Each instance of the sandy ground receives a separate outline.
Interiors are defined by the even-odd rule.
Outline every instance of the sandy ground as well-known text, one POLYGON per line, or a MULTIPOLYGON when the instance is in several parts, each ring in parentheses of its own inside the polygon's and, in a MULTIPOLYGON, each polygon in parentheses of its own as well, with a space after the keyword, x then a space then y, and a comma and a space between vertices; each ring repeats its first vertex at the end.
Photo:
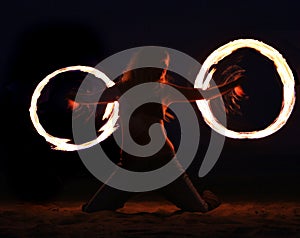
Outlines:
POLYGON ((42 204, 17 202, 18 203, 2 202, 0 209, 0 237, 121 237, 300 237, 300 202, 251 202, 247 201, 239 202, 224 202, 220 207, 206 214, 199 213, 181 212, 174 206, 167 201, 158 197, 150 200, 137 197, 128 202, 125 207, 115 212, 109 211, 103 211, 91 214, 86 214, 81 211, 82 202, 66 201, 60 201, 42 204))
MULTIPOLYGON (((261 178, 255 180, 252 176, 251 179, 226 179, 209 180, 207 186, 219 196, 223 202, 218 208, 205 214, 197 213, 183 212, 158 194, 152 192, 138 194, 126 203, 125 207, 115 212, 111 211, 104 211, 88 214, 81 211, 82 204, 89 200, 98 188, 99 182, 95 179, 74 179, 64 182, 64 186, 57 196, 45 202, 26 202, 4 193, 3 188, 0 192, 0 238, 25 237, 60 237, 153 237, 228 237, 232 238, 255 237, 276 237, 280 238, 287 237, 300 237, 300 191, 298 187, 298 177, 294 177, 284 180, 280 178, 273 177, 268 181, 261 178)), ((207 182, 202 179, 203 185, 207 182)))

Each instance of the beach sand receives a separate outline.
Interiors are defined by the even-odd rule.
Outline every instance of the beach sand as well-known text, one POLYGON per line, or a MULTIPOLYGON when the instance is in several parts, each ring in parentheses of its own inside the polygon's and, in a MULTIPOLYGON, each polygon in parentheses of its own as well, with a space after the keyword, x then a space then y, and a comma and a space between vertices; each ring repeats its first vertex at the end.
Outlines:
POLYGON ((258 202, 253 200, 233 201, 224 201, 221 206, 205 214, 201 213, 182 212, 176 207, 161 197, 149 194, 141 194, 128 201, 124 208, 114 211, 104 211, 88 214, 81 211, 82 201, 63 200, 39 203, 35 202, 3 201, 0 207, 0 237, 78 237, 300 237, 300 202, 294 201, 268 201, 258 202))

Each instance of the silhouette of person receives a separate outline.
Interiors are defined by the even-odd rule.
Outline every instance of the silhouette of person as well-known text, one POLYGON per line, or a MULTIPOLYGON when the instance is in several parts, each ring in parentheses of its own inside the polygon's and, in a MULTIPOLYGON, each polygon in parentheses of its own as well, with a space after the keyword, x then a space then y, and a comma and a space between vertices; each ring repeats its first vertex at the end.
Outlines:
MULTIPOLYGON (((141 145, 145 145, 150 142, 149 129, 152 124, 156 123, 160 123, 161 133, 165 137, 165 142, 159 152, 151 156, 143 157, 132 155, 121 149, 120 154, 120 159, 118 165, 128 170, 142 172, 158 169, 173 159, 178 169, 183 170, 176 158, 176 153, 172 142, 165 133, 164 122, 172 119, 172 115, 168 113, 167 109, 170 104, 181 101, 176 95, 171 94, 165 95, 164 85, 168 85, 175 88, 187 98, 186 102, 193 102, 197 100, 208 99, 212 99, 230 92, 239 86, 243 77, 243 69, 237 68, 234 73, 230 74, 230 79, 222 85, 217 87, 213 87, 207 90, 202 90, 189 87, 179 86, 170 82, 167 76, 168 61, 170 60, 167 52, 162 51, 160 56, 156 59, 162 64, 162 69, 154 68, 139 68, 134 70, 130 70, 124 73, 119 81, 112 87, 105 89, 99 101, 95 102, 88 98, 83 98, 81 102, 70 99, 70 104, 82 105, 91 103, 104 104, 118 100, 126 91, 140 84, 151 82, 158 82, 162 86, 157 90, 160 92, 153 92, 153 95, 159 93, 163 95, 161 104, 155 103, 147 103, 136 109, 131 116, 129 128, 131 136, 135 142, 141 145)), ((157 190, 160 193, 168 200, 184 211, 201 212, 206 212, 212 210, 220 205, 220 199, 211 192, 207 190, 200 194, 194 186, 187 173, 183 171, 183 173, 174 181, 168 185, 157 190)), ((106 184, 102 184, 99 189, 89 202, 83 205, 82 209, 86 212, 93 212, 101 210, 115 210, 124 206, 127 200, 136 193, 123 191, 111 187, 106 184)), ((147 56, 141 51, 132 58, 129 65, 133 65, 140 61, 144 60, 147 56)), ((122 102, 120 102, 120 124, 122 130, 122 117, 123 111, 122 102)))

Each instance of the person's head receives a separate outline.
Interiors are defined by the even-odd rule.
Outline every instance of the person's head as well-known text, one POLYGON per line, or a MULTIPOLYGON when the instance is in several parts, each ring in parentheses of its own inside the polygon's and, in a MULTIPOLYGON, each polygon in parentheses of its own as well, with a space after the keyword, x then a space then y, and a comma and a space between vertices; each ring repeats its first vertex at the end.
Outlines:
POLYGON ((121 78, 121 83, 126 83, 127 87, 125 88, 129 88, 139 84, 150 82, 157 82, 166 81, 166 73, 169 65, 170 55, 164 50, 159 51, 161 52, 156 52, 152 55, 147 54, 145 51, 141 50, 134 54, 129 63, 121 78), (156 68, 152 67, 140 67, 143 65, 151 65, 151 62, 155 62, 159 67, 156 68))

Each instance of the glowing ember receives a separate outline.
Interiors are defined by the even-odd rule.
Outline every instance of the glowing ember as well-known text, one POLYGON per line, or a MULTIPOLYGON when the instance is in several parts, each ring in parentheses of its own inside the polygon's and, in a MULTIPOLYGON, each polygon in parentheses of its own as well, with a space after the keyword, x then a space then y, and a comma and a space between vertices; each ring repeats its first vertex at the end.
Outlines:
MULTIPOLYGON (((103 118, 104 119, 108 118, 107 123, 99 129, 99 133, 101 131, 103 132, 94 140, 87 142, 78 145, 69 143, 70 139, 62 138, 55 137, 46 132, 40 123, 37 113, 37 101, 40 96, 43 89, 48 83, 52 78, 61 73, 69 71, 74 71, 78 70, 84 72, 90 73, 99 78, 103 80, 107 87, 110 87, 114 85, 114 82, 109 79, 104 73, 94 68, 85 66, 73 66, 64 68, 57 70, 46 77, 39 83, 34 92, 32 96, 30 111, 30 115, 32 122, 38 133, 46 139, 46 141, 55 146, 54 149, 57 150, 72 151, 79 150, 91 147, 99 143, 104 140, 118 128, 115 125, 118 118, 119 106, 119 102, 109 103, 107 106, 103 118)), ((69 106, 74 107, 78 106, 76 102, 69 102, 69 106)))
POLYGON ((233 89, 238 97, 243 97, 245 94, 243 90, 240 86, 238 86, 233 89))
POLYGON ((287 121, 293 109, 295 102, 295 89, 294 91, 295 84, 293 74, 286 61, 278 51, 263 42, 251 39, 240 39, 228 43, 222 46, 209 55, 203 64, 195 82, 195 87, 198 88, 207 89, 213 72, 209 72, 209 69, 212 65, 217 63, 237 49, 246 47, 255 49, 274 62, 275 66, 283 84, 283 96, 282 107, 280 113, 273 123, 263 130, 247 132, 237 132, 226 128, 218 122, 212 113, 209 106, 209 101, 203 100, 198 100, 197 104, 202 114, 204 119, 209 126, 217 132, 228 137, 241 139, 244 138, 262 138, 272 134, 280 129, 287 121))
POLYGON ((70 100, 69 98, 68 103, 68 108, 72 110, 77 110, 75 109, 79 108, 80 104, 74 101, 75 100, 70 100))

